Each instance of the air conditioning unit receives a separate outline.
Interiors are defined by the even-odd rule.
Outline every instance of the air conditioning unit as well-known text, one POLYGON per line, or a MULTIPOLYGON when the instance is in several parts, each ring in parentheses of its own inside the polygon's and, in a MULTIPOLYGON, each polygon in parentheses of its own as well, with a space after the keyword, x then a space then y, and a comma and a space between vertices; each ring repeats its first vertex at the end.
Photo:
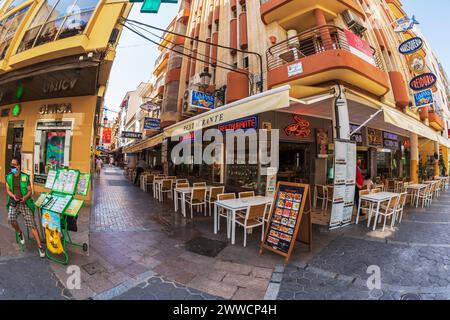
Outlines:
POLYGON ((188 115, 196 114, 197 112, 197 108, 190 104, 191 99, 192 91, 188 89, 186 89, 183 94, 182 101, 182 108, 183 114, 190 114, 188 115))
POLYGON ((357 32, 355 33, 361 33, 367 30, 365 24, 358 15, 350 10, 345 10, 343 13, 343 17, 346 23, 349 28, 357 32))

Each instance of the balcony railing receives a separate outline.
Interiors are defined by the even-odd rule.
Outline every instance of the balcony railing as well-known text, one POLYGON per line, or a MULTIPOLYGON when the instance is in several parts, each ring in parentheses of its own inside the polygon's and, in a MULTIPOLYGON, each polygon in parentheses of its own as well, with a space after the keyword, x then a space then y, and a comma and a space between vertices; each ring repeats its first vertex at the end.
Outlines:
MULTIPOLYGON (((272 70, 283 65, 288 64, 306 57, 332 50, 343 50, 351 52, 355 52, 359 50, 349 45, 346 33, 343 29, 328 24, 327 26, 319 27, 305 31, 274 45, 267 50, 266 54, 268 71, 272 70)), ((360 50, 358 55, 381 70, 384 70, 383 64, 377 51, 372 47, 370 47, 370 55, 366 55, 360 50)))

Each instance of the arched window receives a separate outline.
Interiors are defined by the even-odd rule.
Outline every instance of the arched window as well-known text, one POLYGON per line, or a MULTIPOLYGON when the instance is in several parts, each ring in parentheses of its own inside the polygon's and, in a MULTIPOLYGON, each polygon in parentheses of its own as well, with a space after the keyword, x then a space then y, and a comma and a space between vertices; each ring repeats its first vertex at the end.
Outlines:
POLYGON ((46 43, 65 38, 78 35, 83 33, 98 3, 98 0, 46 0, 42 5, 25 34, 17 52, 21 52, 46 43))

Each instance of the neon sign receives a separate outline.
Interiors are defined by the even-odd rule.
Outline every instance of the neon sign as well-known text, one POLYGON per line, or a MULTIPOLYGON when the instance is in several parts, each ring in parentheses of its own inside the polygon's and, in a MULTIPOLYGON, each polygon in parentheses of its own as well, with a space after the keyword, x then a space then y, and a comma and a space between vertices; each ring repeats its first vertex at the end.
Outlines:
POLYGON ((295 122, 295 123, 289 125, 284 128, 284 131, 287 136, 295 136, 303 138, 309 137, 311 133, 310 124, 310 122, 304 119, 303 120, 300 116, 295 115, 293 118, 295 122))

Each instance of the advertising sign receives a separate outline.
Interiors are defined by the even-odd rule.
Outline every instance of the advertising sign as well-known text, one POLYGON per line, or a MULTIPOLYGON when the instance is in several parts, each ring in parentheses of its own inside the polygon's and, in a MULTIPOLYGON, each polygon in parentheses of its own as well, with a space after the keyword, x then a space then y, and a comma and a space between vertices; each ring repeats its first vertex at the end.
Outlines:
POLYGON ((301 222, 304 217, 304 211, 307 200, 310 200, 309 189, 309 185, 284 182, 279 182, 275 194, 275 200, 269 219, 263 242, 261 243, 260 254, 265 249, 281 255, 285 257, 285 264, 288 261, 297 238, 301 222))
POLYGON ((367 128, 367 138, 368 142, 367 145, 371 147, 382 147, 383 145, 383 140, 382 131, 377 129, 369 128, 367 128))
POLYGON ((214 109, 214 106, 215 100, 214 96, 203 92, 193 90, 192 92, 191 99, 191 105, 198 108, 207 109, 214 109))
POLYGON ((111 128, 107 127, 104 127, 103 130, 103 138, 102 136, 103 143, 108 144, 112 143, 111 142, 111 128))
POLYGON ((221 132, 225 132, 227 130, 237 130, 241 129, 245 131, 245 130, 250 129, 257 129, 258 127, 258 117, 256 116, 249 116, 251 117, 247 117, 225 123, 222 124, 218 126, 218 128, 221 132))
POLYGON ((428 89, 414 94, 414 98, 416 107, 420 107, 427 106, 433 104, 434 100, 433 99, 433 93, 431 89, 428 89))
POLYGON ((43 210, 42 215, 42 226, 51 230, 54 231, 61 233, 61 223, 59 214, 56 213, 48 210, 43 210))
POLYGON ((412 18, 407 17, 403 18, 400 19, 396 21, 396 26, 393 30, 397 33, 402 33, 406 32, 410 30, 414 27, 415 24, 419 24, 417 20, 416 21, 415 16, 412 16, 412 18))
POLYGON ((142 139, 142 133, 140 132, 136 132, 122 131, 121 136, 121 138, 139 139, 142 139))
POLYGON ((426 73, 421 75, 420 75, 413 78, 410 83, 410 88, 415 91, 421 91, 432 87, 436 84, 437 78, 433 73, 426 73))
POLYGON ((425 59, 419 54, 413 54, 409 59, 409 64, 410 70, 416 74, 420 74, 424 72, 425 68, 425 59))
POLYGON ((420 50, 423 46, 423 40, 419 37, 414 37, 401 43, 399 47, 399 52, 402 54, 406 55, 414 53, 420 50))
POLYGON ((145 117, 144 122, 144 129, 147 130, 160 130, 160 124, 161 120, 157 118, 155 118, 145 117))
POLYGON ((350 50, 351 52, 366 61, 373 65, 376 65, 373 57, 373 53, 374 53, 368 42, 367 42, 359 36, 348 30, 344 30, 350 50))

